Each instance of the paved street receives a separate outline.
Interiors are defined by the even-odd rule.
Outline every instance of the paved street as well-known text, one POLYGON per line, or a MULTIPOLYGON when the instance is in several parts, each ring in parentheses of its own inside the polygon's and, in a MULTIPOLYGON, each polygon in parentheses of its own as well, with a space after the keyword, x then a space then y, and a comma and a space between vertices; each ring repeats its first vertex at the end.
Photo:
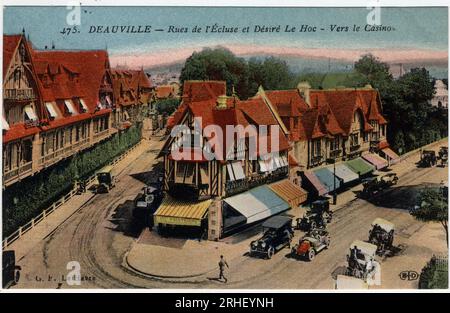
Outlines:
MULTIPOLYGON (((123 169, 116 187, 108 194, 96 195, 85 205, 73 214, 53 232, 38 244, 18 262, 22 267, 22 278, 18 285, 12 288, 243 288, 264 289, 269 288, 326 289, 335 288, 331 273, 344 264, 350 243, 356 239, 366 240, 371 222, 378 216, 394 222, 397 228, 394 244, 400 248, 396 256, 381 261, 382 275, 382 288, 416 288, 417 281, 400 281, 398 274, 405 270, 420 270, 433 253, 447 253, 444 234, 439 224, 425 224, 412 219, 407 210, 413 202, 413 197, 419 189, 428 184, 437 184, 448 179, 447 168, 415 168, 412 162, 400 177, 399 184, 390 190, 368 201, 356 199, 346 204, 335 213, 335 217, 329 228, 332 239, 330 248, 322 252, 310 263, 290 258, 288 249, 282 250, 269 260, 251 258, 245 255, 248 249, 240 245, 236 245, 238 257, 228 259, 231 268, 228 273, 229 283, 225 284, 212 279, 218 273, 210 273, 195 279, 161 279, 142 276, 125 266, 124 257, 134 244, 140 233, 140 229, 131 223, 131 211, 134 198, 141 189, 145 182, 152 179, 152 168, 155 163, 154 159, 162 142, 152 140, 149 148, 123 169), (81 266, 82 282, 81 286, 71 286, 64 282, 64 277, 69 271, 66 267, 69 261, 78 261, 81 266)), ((195 262, 195 259, 173 259, 172 262, 195 262)), ((300 236, 302 232, 296 231, 295 242, 300 236)))

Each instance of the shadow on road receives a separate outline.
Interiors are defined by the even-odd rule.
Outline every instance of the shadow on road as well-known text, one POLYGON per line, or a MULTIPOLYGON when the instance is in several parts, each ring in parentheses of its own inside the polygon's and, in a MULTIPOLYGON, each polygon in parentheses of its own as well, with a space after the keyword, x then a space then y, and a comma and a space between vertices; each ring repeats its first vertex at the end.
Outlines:
POLYGON ((163 172, 163 162, 158 162, 152 167, 150 171, 132 174, 130 176, 142 182, 147 185, 156 183, 158 182, 158 178, 163 172))
POLYGON ((132 213, 134 206, 134 201, 128 200, 123 203, 118 205, 115 210, 109 221, 117 227, 110 229, 114 231, 121 232, 126 236, 132 237, 134 238, 138 238, 142 230, 146 226, 142 223, 140 223, 133 218, 132 213))
POLYGON ((439 184, 424 183, 417 185, 402 186, 392 187, 384 192, 369 198, 364 199, 374 205, 380 207, 405 210, 410 210, 416 204, 418 196, 421 190, 428 187, 433 187, 431 188, 439 187, 439 184))

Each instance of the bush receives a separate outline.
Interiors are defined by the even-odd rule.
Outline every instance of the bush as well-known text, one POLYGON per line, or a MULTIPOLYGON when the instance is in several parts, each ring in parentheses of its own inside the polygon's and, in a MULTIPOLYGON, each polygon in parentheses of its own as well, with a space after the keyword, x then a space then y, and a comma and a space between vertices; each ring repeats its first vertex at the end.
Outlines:
POLYGON ((77 154, 50 167, 7 188, 3 192, 3 237, 7 236, 39 214, 72 188, 76 179, 85 179, 92 175, 97 170, 109 163, 116 157, 123 153, 141 140, 141 124, 139 123, 125 131, 117 134, 105 141, 100 143, 89 149, 77 154))
POLYGON ((432 258, 422 270, 419 281, 419 289, 448 289, 448 258, 440 258, 433 256, 432 258))

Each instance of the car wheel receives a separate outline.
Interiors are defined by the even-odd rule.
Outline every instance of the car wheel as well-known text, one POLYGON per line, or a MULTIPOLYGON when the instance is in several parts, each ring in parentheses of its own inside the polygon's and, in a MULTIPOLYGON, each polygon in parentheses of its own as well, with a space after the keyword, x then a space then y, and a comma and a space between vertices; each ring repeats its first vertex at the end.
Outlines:
POLYGON ((313 220, 310 224, 310 229, 315 229, 317 226, 316 222, 314 221, 313 220))
POLYGON ((269 247, 268 251, 267 252, 267 258, 270 259, 271 259, 274 254, 274 252, 275 252, 273 247, 269 247))
POLYGON ((315 254, 316 254, 314 249, 310 249, 308 252, 307 256, 309 261, 311 261, 315 258, 315 254))
POLYGON ((16 285, 19 281, 20 277, 20 272, 18 269, 17 271, 15 271, 14 278, 14 282, 16 285))

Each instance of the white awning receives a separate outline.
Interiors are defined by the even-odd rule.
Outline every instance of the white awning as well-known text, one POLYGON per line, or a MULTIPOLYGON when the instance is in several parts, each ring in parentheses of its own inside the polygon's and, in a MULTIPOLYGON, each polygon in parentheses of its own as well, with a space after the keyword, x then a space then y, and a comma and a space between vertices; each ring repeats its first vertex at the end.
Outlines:
POLYGON ((225 202, 241 214, 246 217, 247 224, 249 224, 264 219, 289 209, 290 205, 267 186, 263 185, 231 197, 222 200, 225 202))
POLYGON ((33 109, 30 105, 28 105, 24 107, 25 114, 26 114, 29 120, 36 120, 38 119, 33 109))
POLYGON ((74 114, 75 112, 75 108, 74 110, 73 104, 71 100, 64 100, 65 105, 67 109, 70 114, 74 114))
POLYGON ((88 108, 86 104, 83 99, 80 98, 79 100, 82 107, 85 112, 88 112, 88 108))
POLYGON ((45 104, 45 105, 47 109, 47 110, 51 117, 56 118, 57 116, 57 114, 55 108, 54 108, 52 103, 48 102, 46 103, 45 104))
POLYGON ((245 179, 245 176, 242 164, 239 160, 238 162, 235 162, 231 163, 233 169, 234 175, 236 180, 245 179))

